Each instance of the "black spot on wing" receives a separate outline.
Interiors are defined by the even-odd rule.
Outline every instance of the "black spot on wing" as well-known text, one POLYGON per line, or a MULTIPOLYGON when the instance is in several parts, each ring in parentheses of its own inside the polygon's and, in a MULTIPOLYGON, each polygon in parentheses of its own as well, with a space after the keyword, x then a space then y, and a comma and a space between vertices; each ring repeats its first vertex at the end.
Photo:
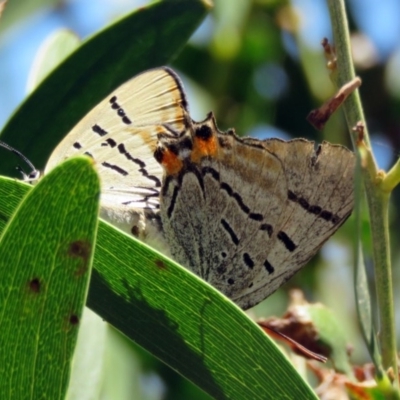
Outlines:
POLYGON ((308 212, 317 216, 329 222, 336 224, 340 222, 341 218, 337 215, 328 210, 324 210, 321 206, 317 205, 312 205, 304 198, 295 194, 293 191, 289 190, 288 193, 288 199, 299 204, 302 208, 308 212))
MULTIPOLYGON (((140 202, 147 202, 152 199, 160 197, 159 196, 159 192, 150 194, 144 195, 142 195, 140 202)), ((127 205, 137 203, 138 200, 129 200, 131 201, 122 202, 123 205, 127 205)), ((152 189, 150 188, 145 188, 148 189, 152 189)), ((158 207, 156 206, 155 206, 156 208, 158 207)))
POLYGON ((262 221, 263 219, 263 215, 258 213, 249 213, 248 215, 250 219, 252 219, 256 221, 262 221))
POLYGON ((232 195, 232 196, 236 201, 239 206, 242 210, 243 211, 247 214, 251 213, 250 212, 250 208, 246 205, 244 203, 239 193, 235 192, 232 195))
POLYGON ((114 96, 110 99, 111 108, 117 111, 117 115, 121 118, 122 122, 128 125, 132 123, 131 121, 126 114, 124 110, 117 102, 117 98, 118 97, 114 96))
POLYGON ((243 255, 243 259, 246 265, 251 269, 253 269, 255 264, 254 262, 248 253, 244 253, 243 255))
POLYGON ((264 223, 266 224, 261 224, 260 229, 261 230, 265 231, 267 232, 269 237, 271 237, 273 232, 273 227, 269 224, 268 224, 264 223))
POLYGON ((109 147, 113 148, 118 144, 111 138, 107 138, 109 139, 105 139, 107 140, 100 145, 102 146, 111 146, 109 147))
POLYGON ((137 158, 133 157, 132 156, 126 149, 123 143, 119 143, 117 147, 119 152, 124 155, 129 160, 140 166, 138 167, 144 168, 146 165, 143 161, 137 158))
POLYGON ((217 181, 221 180, 220 179, 220 173, 211 167, 204 167, 202 170, 203 175, 209 174, 217 181))
POLYGON ((277 237, 285 246, 288 251, 293 252, 297 247, 285 232, 281 231, 279 233, 278 231, 277 237))
POLYGON ((229 224, 225 219, 221 219, 221 221, 220 221, 223 227, 230 236, 232 241, 235 245, 237 245, 239 244, 239 240, 232 228, 229 224))
POLYGON ((318 215, 321 213, 322 209, 320 206, 315 205, 311 205, 308 210, 309 212, 313 214, 318 215))
MULTIPOLYGON (((207 174, 211 175, 214 179, 220 183, 220 188, 223 190, 231 197, 235 200, 241 210, 248 215, 249 218, 256 221, 261 221, 265 220, 263 214, 251 212, 249 207, 244 203, 242 198, 239 193, 235 192, 229 184, 225 182, 220 182, 220 176, 219 172, 210 166, 202 168, 202 173, 204 177, 207 174)), ((267 224, 262 224, 260 227, 261 230, 266 230, 271 237, 273 229, 271 225, 267 224)))
POLYGON ((147 170, 145 162, 141 160, 138 158, 134 157, 128 152, 123 143, 119 143, 117 147, 118 151, 122 154, 130 161, 131 161, 140 167, 139 172, 148 179, 153 181, 154 182, 156 187, 161 187, 161 182, 159 178, 153 175, 150 175, 147 170))
POLYGON ((73 142, 73 147, 76 149, 81 149, 82 147, 80 143, 79 142, 75 142, 74 144, 73 142))
POLYGON ((269 274, 270 274, 274 273, 275 269, 274 268, 267 259, 266 259, 263 264, 269 274))
POLYGON ((101 136, 105 136, 108 132, 99 126, 99 125, 96 124, 92 126, 92 128, 93 132, 94 132, 101 136))
POLYGON ((128 174, 128 172, 120 167, 114 164, 111 164, 107 162, 102 162, 102 165, 107 168, 111 169, 124 176, 127 176, 128 174))
POLYGON ((159 178, 153 175, 149 175, 146 170, 142 169, 138 170, 147 178, 150 180, 154 181, 156 187, 161 187, 161 182, 159 178))

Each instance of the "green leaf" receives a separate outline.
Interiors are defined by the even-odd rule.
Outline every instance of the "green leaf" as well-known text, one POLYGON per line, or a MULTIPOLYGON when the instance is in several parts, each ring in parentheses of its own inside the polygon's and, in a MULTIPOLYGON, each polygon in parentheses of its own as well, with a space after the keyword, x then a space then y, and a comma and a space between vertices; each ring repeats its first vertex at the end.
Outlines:
MULTIPOLYGON (((87 304, 103 318, 133 340, 199 386, 213 397, 220 399, 232 398, 239 399, 316 399, 315 395, 272 341, 237 307, 225 297, 193 274, 149 248, 101 221, 99 227, 94 265, 87 304)), ((0 204, 0 215, 10 215, 18 200, 23 184, 10 180, 2 180, 0 184, 0 198, 8 193, 9 202, 0 204)))
POLYGON ((356 301, 356 307, 361 331, 372 360, 375 366, 378 379, 384 379, 385 374, 382 362, 382 358, 380 352, 379 343, 374 326, 371 307, 371 297, 369 289, 366 271, 366 267, 364 262, 362 244, 361 217, 361 208, 364 202, 364 192, 362 188, 362 181, 360 159, 358 156, 357 161, 355 175, 355 207, 354 212, 355 218, 356 234, 354 240, 354 252, 355 256, 354 263, 354 286, 356 301))
MULTIPOLYGON (((88 159, 76 158, 65 162, 48 175, 25 197, 3 232, 0 243, 0 292, 1 306, 0 329, 0 397, 14 399, 30 398, 35 399, 42 398, 55 399, 63 397, 67 389, 70 371, 70 365, 76 341, 82 310, 85 303, 95 243, 100 188, 99 179, 88 159)), ((18 183, 20 194, 29 188, 18 183)), ((9 182, 2 181, 4 189, 10 188, 9 182)), ((9 191, 2 194, 1 198, 11 195, 9 191)))
POLYGON ((76 49, 80 45, 80 41, 77 35, 66 29, 59 29, 48 36, 41 46, 36 56, 28 78, 28 92, 33 91, 45 77, 76 49))
MULTIPOLYGON (((205 0, 175 0, 159 2, 143 8, 124 17, 87 40, 69 57, 54 70, 24 102, 7 123, 1 135, 2 139, 25 154, 37 168, 42 169, 46 161, 54 148, 82 117, 114 89, 141 71, 168 63, 181 49, 204 17, 209 8, 205 0)), ((7 175, 15 174, 15 160, 10 153, 0 157, 0 173, 7 175)))

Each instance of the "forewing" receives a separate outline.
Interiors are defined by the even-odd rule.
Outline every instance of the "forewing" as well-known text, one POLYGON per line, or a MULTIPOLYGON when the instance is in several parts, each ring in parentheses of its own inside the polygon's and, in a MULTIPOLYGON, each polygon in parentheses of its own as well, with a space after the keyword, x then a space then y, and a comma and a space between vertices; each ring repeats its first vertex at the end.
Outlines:
POLYGON ((77 154, 87 154, 95 160, 102 180, 102 202, 111 204, 117 201, 121 203, 129 203, 131 208, 158 205, 156 193, 161 185, 162 169, 153 157, 157 135, 168 127, 169 134, 177 134, 185 128, 185 113, 187 109, 187 103, 181 82, 175 73, 167 67, 147 71, 133 78, 119 87, 92 110, 81 120, 56 148, 48 161, 45 172, 53 168, 65 159, 77 154))

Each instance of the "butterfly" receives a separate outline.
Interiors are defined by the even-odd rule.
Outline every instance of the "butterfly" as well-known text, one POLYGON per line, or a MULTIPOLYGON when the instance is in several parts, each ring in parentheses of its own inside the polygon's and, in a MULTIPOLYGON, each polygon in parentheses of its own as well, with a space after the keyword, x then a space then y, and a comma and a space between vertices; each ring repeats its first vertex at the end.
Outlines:
POLYGON ((124 231, 129 232, 161 251, 204 279, 222 292, 244 309, 254 306, 282 285, 309 260, 350 215, 353 204, 353 183, 354 155, 342 146, 323 143, 316 149, 313 142, 302 139, 287 141, 272 139, 263 141, 249 138, 239 138, 232 129, 224 133, 218 129, 212 113, 202 122, 193 122, 188 111, 188 105, 181 81, 171 69, 164 67, 144 72, 119 87, 84 117, 54 150, 47 164, 45 173, 65 159, 77 154, 86 154, 95 160, 102 181, 101 216, 124 231))
POLYGON ((313 142, 303 139, 285 141, 277 139, 260 140, 238 137, 233 130, 222 132, 218 130, 214 117, 211 113, 204 122, 189 124, 184 135, 174 137, 160 134, 155 157, 165 170, 160 197, 160 211, 165 238, 174 259, 210 283, 244 309, 252 307, 267 297, 281 286, 296 272, 305 265, 324 243, 343 223, 350 216, 353 206, 353 176, 355 164, 355 155, 344 147, 324 142, 316 148, 313 142))
POLYGON ((162 174, 162 169, 153 156, 159 132, 174 137, 186 129, 188 105, 181 81, 174 71, 167 67, 162 67, 143 72, 120 86, 89 112, 68 134, 59 144, 50 156, 45 169, 45 174, 64 160, 75 155, 88 155, 94 159, 101 179, 101 216, 125 232, 130 233, 168 254, 168 245, 164 243, 158 213, 162 174))

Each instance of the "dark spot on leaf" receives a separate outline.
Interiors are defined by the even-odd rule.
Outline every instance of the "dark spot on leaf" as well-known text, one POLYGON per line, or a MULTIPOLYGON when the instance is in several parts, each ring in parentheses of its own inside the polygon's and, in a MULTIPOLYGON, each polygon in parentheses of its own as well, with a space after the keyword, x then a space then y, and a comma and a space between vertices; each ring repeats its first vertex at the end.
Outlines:
POLYGON ((73 257, 79 257, 86 258, 89 256, 90 250, 90 246, 88 242, 86 241, 79 240, 71 243, 69 249, 69 254, 73 257))
POLYGON ((165 263, 161 260, 157 260, 156 259, 155 264, 159 269, 165 270, 167 267, 165 263))
POLYGON ((79 324, 79 317, 77 315, 73 314, 72 314, 69 319, 69 321, 71 325, 75 325, 79 324))
POLYGON ((41 288, 41 283, 39 279, 40 278, 34 278, 29 281, 29 289, 32 291, 30 292, 39 293, 41 288))
POLYGON ((90 257, 91 246, 89 242, 84 240, 78 240, 71 243, 68 250, 68 255, 74 258, 79 258, 82 260, 81 264, 79 268, 76 272, 76 275, 79 276, 83 275, 87 270, 90 257))

